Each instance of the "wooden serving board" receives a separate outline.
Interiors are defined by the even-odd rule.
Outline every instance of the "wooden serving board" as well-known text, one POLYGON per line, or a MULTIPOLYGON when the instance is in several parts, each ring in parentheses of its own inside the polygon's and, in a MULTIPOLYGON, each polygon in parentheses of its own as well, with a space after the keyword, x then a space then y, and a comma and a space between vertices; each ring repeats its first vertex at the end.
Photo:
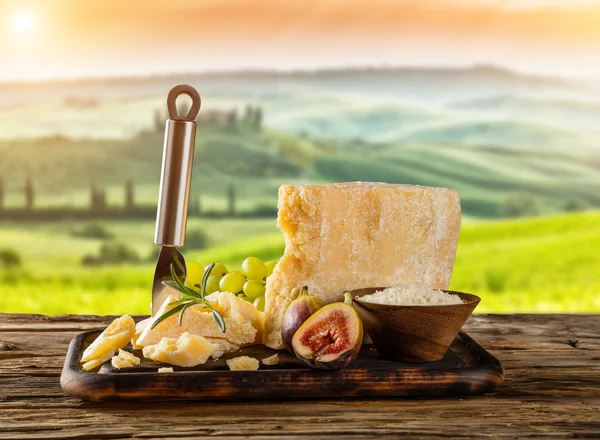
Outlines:
MULTIPOLYGON (((85 372, 81 370, 79 361, 85 348, 99 335, 100 331, 90 331, 76 336, 71 342, 61 376, 61 386, 67 394, 84 400, 99 401, 114 399, 141 400, 221 400, 319 398, 326 397, 460 395, 483 393, 491 390, 503 381, 504 371, 499 361, 463 332, 459 333, 443 359, 437 362, 418 364, 406 364, 382 360, 373 346, 364 346, 357 358, 345 369, 329 371, 317 370, 304 367, 299 361, 285 351, 276 351, 263 346, 246 347, 237 352, 227 354, 218 360, 209 360, 206 364, 191 368, 174 367, 175 373, 158 373, 157 369, 168 365, 144 359, 140 367, 117 370, 108 362, 95 372, 85 372), (261 360, 278 352, 281 360, 278 365, 268 366, 261 363, 258 371, 229 371, 225 361, 230 358, 245 355, 261 360)), ((141 352, 128 349, 142 359, 141 352)))

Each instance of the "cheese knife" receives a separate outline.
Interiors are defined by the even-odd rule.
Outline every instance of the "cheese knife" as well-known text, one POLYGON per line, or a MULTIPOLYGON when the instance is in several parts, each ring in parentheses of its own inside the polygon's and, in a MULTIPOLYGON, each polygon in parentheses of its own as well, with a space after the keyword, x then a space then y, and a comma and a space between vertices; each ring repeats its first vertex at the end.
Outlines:
POLYGON ((174 291, 163 285, 163 281, 173 280, 171 270, 172 266, 178 276, 183 282, 187 276, 185 258, 178 248, 184 245, 194 153, 196 129, 196 124, 195 120, 201 105, 201 100, 197 91, 189 85, 178 85, 169 92, 167 100, 167 105, 169 117, 166 122, 156 223, 155 237, 154 242, 161 246, 157 261, 152 288, 152 314, 155 315, 169 294, 173 294, 174 291), (179 116, 176 104, 177 98, 184 93, 192 99, 192 104, 186 116, 179 116))

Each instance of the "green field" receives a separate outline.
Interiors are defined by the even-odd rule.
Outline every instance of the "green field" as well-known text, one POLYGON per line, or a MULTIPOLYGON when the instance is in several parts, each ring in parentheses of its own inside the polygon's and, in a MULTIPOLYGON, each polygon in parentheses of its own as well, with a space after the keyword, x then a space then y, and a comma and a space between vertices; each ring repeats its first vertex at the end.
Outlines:
MULTIPOLYGON (((451 288, 479 294, 483 300, 478 312, 600 312, 600 211, 515 220, 493 221, 466 221, 463 225, 451 288)), ((73 238, 69 232, 81 225, 65 223, 22 224, 0 224, 0 248, 18 249, 24 261, 22 269, 0 270, 0 312, 60 314, 64 313, 135 314, 148 312, 153 266, 150 262, 124 266, 83 267, 79 263, 84 254, 95 251, 101 244, 99 240, 73 238)), ((235 269, 247 255, 255 255, 266 260, 278 257, 283 251, 283 238, 276 229, 274 220, 224 220, 214 221, 191 219, 189 229, 204 229, 209 237, 209 248, 201 251, 186 252, 187 257, 204 264, 217 260, 235 269)), ((120 240, 126 241, 144 257, 152 251, 153 222, 133 222, 104 222, 105 226, 120 240)))

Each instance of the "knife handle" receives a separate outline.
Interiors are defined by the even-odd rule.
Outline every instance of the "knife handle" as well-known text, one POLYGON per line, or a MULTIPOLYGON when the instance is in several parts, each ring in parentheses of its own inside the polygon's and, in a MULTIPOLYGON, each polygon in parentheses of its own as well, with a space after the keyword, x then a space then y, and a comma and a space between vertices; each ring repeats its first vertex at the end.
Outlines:
POLYGON ((197 91, 189 85, 178 85, 169 92, 167 103, 169 118, 166 123, 159 194, 155 235, 155 244, 180 247, 184 245, 190 188, 192 173, 195 143, 196 127, 195 119, 200 108, 201 100, 197 91), (182 94, 187 94, 192 100, 191 107, 186 116, 180 116, 177 111, 176 100, 182 94))

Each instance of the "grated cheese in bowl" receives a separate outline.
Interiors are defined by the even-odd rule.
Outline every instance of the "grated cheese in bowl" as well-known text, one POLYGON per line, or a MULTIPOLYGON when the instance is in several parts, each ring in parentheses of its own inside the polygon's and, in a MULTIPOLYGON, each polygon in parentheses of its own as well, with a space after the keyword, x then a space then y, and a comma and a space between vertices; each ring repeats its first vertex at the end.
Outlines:
POLYGON ((411 284, 413 285, 406 285, 391 287, 358 298, 359 300, 371 303, 395 305, 412 306, 452 305, 457 304, 463 304, 464 302, 459 296, 421 285, 411 284))

